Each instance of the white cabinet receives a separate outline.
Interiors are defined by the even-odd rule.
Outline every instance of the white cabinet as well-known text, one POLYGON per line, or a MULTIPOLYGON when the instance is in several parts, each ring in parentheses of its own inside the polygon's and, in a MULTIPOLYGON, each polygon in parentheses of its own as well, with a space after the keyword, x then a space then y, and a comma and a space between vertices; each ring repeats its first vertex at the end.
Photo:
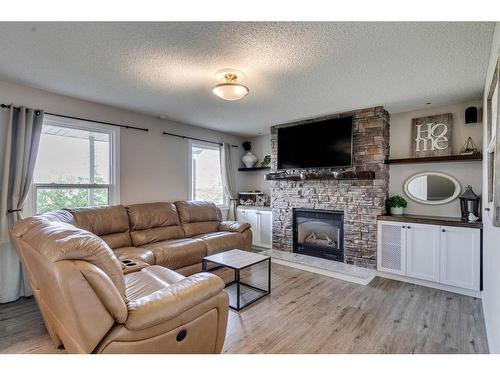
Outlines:
POLYGON ((406 271, 406 228, 405 224, 397 222, 385 222, 379 221, 378 224, 378 239, 377 237, 379 253, 377 259, 378 269, 384 271, 404 275, 406 271))
POLYGON ((377 262, 377 267, 379 271, 434 283, 438 286, 445 285, 475 291, 480 291, 480 229, 405 222, 379 221, 377 243, 378 247, 377 262))
POLYGON ((240 206, 238 206, 237 209, 237 214, 236 220, 239 222, 245 222, 245 208, 240 206))
POLYGON ((245 207, 237 207, 237 220, 240 222, 246 222, 251 225, 252 235, 252 245, 258 247, 272 249, 272 212, 269 210, 245 207))
POLYGON ((407 223, 407 237, 406 256, 407 276, 430 281, 439 281, 439 252, 440 240, 439 242, 440 228, 438 225, 417 224, 407 223))
POLYGON ((259 221, 258 223, 259 218, 257 210, 245 209, 245 218, 243 221, 248 223, 251 225, 252 237, 252 243, 253 245, 257 245, 258 240, 259 236, 259 221))
POLYGON ((268 248, 272 248, 272 211, 259 211, 259 215, 260 215, 259 219, 260 239, 260 246, 268 248))
POLYGON ((480 229, 475 229, 441 226, 441 242, 440 247, 441 251, 440 264, 440 281, 446 284, 469 289, 479 290, 480 274, 479 276, 480 266, 480 254, 478 250, 480 247, 480 229))

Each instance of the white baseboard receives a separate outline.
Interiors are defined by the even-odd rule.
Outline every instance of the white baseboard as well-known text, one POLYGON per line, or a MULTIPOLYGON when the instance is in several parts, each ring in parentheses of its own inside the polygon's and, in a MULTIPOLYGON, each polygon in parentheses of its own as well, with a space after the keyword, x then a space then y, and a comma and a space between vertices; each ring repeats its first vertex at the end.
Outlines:
POLYGON ((393 274, 381 271, 377 271, 377 276, 384 278, 405 282, 418 285, 446 291, 469 296, 478 298, 482 298, 481 292, 453 286, 450 286, 442 284, 424 280, 417 279, 405 276, 393 274))

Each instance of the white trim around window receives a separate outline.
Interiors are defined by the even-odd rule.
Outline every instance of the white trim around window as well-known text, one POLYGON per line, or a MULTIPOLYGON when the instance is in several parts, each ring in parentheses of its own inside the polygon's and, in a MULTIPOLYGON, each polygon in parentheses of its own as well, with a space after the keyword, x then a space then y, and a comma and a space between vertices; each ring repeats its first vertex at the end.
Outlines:
MULTIPOLYGON (((193 178, 193 173, 194 171, 193 166, 193 162, 192 151, 193 147, 198 147, 208 149, 217 150, 220 154, 220 146, 214 144, 201 141, 189 140, 188 145, 188 154, 189 168, 188 183, 189 199, 194 200, 196 199, 194 191, 193 178)), ((229 206, 229 202, 228 197, 226 193, 223 188, 223 204, 216 204, 222 210, 227 210, 229 206)), ((222 182, 222 175, 221 180, 222 182)))
MULTIPOLYGON (((104 188, 108 189, 108 201, 109 205, 120 204, 120 128, 103 124, 83 120, 71 119, 50 115, 44 115, 43 125, 48 125, 90 131, 98 133, 103 133, 109 135, 109 162, 109 183, 105 184, 96 184, 92 183, 82 184, 35 183, 33 183, 24 210, 27 215, 35 214, 37 205, 36 200, 36 190, 40 188, 104 188)), ((92 161, 93 155, 90 156, 92 161)))

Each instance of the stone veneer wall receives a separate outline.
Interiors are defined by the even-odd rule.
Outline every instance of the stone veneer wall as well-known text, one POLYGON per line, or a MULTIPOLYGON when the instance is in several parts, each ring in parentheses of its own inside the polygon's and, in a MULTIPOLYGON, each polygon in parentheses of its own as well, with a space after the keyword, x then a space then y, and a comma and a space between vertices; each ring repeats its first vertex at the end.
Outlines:
MULTIPOLYGON (((319 120, 353 115, 353 166, 346 170, 367 171, 375 171, 375 180, 309 180, 301 181, 279 180, 271 181, 270 195, 273 214, 273 248, 285 251, 293 251, 292 208, 344 210, 344 242, 345 262, 367 268, 376 268, 377 240, 377 215, 385 214, 385 203, 389 187, 389 168, 384 162, 389 157, 389 113, 382 107, 373 107, 304 121, 274 126, 271 129, 271 172, 277 172, 277 128, 296 125, 319 120)), ((317 169, 309 169, 306 171, 317 171, 317 169)))

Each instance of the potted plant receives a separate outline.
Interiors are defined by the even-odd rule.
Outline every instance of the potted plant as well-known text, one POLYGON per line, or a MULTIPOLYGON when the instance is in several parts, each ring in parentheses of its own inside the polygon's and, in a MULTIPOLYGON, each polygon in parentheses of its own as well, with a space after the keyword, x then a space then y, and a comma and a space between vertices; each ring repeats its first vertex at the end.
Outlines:
POLYGON ((251 142, 249 141, 245 141, 242 145, 246 153, 242 158, 242 161, 246 168, 252 168, 258 160, 256 156, 251 152, 251 142))
POLYGON ((271 159, 270 155, 265 155, 264 159, 261 161, 260 166, 263 167, 268 167, 270 164, 271 159))
POLYGON ((404 209, 407 205, 407 201, 402 197, 398 195, 389 198, 387 202, 390 208, 390 210, 391 214, 396 215, 402 215, 404 209))

